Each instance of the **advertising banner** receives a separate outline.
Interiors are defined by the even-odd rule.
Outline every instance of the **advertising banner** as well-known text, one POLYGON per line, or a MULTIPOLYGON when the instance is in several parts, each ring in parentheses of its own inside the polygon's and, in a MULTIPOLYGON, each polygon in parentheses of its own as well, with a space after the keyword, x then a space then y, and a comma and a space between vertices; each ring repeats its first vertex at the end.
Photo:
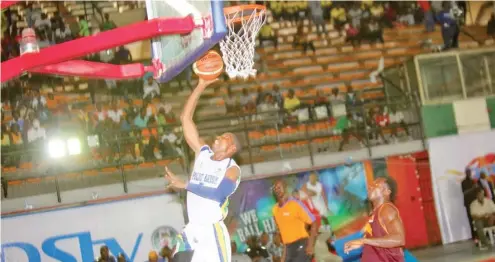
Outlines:
POLYGON ((490 132, 467 134, 457 136, 443 137, 428 140, 433 189, 435 198, 435 204, 442 236, 443 243, 446 244, 471 238, 471 234, 466 211, 464 204, 464 200, 461 183, 465 176, 464 174, 466 169, 471 169, 474 179, 478 179, 481 171, 485 172, 489 180, 494 181, 495 177, 495 131, 490 132))
POLYGON ((112 255, 124 254, 126 261, 147 261, 148 253, 152 250, 158 251, 164 246, 173 247, 174 238, 184 225, 184 219, 182 213, 182 208, 177 196, 168 194, 157 196, 110 202, 86 206, 1 218, 2 234, 1 262, 19 261, 36 262, 62 261, 67 262, 93 262, 99 255, 100 246, 106 245, 112 255))
POLYGON ((269 179, 262 179, 242 182, 230 201, 229 208, 229 216, 226 221, 231 233, 231 237, 242 252, 246 247, 245 242, 248 237, 254 235, 258 236, 265 232, 271 235, 278 230, 272 214, 272 209, 276 202, 272 192, 272 186, 275 179, 284 179, 287 183, 289 192, 297 192, 306 183, 312 174, 316 175, 326 194, 326 200, 328 212, 326 216, 337 239, 360 231, 368 221, 367 195, 365 169, 362 163, 355 163, 311 172, 307 172, 269 179))

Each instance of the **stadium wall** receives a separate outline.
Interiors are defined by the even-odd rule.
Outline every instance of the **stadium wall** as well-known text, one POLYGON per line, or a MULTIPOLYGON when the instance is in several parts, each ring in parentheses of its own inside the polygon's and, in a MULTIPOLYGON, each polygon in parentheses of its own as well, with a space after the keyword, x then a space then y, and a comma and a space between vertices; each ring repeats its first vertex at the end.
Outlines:
POLYGON ((428 140, 430 161, 435 201, 436 210, 440 226, 443 244, 446 244, 471 238, 471 234, 464 202, 461 186, 461 182, 465 177, 464 172, 466 168, 470 168, 477 179, 481 171, 485 171, 491 181, 495 181, 495 131, 489 131, 434 138, 428 140))
POLYGON ((2 230, 1 234, 2 240, 1 261, 28 261, 32 262, 49 261, 94 261, 94 258, 99 256, 99 248, 105 244, 113 255, 124 254, 128 261, 145 261, 150 250, 159 250, 162 245, 172 246, 174 237, 184 225, 184 219, 182 215, 182 208, 177 196, 168 194, 162 194, 155 196, 88 205, 83 207, 60 209, 51 211, 9 216, 2 216, 1 222, 2 230))

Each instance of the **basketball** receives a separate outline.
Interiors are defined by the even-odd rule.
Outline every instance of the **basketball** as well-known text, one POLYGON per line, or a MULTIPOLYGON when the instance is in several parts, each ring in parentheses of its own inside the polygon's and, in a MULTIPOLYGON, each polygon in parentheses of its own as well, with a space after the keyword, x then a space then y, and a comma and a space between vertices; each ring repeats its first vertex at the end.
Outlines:
POLYGON ((224 67, 222 57, 215 51, 210 50, 201 58, 193 64, 193 70, 198 77, 204 80, 212 80, 217 78, 222 72, 224 67))

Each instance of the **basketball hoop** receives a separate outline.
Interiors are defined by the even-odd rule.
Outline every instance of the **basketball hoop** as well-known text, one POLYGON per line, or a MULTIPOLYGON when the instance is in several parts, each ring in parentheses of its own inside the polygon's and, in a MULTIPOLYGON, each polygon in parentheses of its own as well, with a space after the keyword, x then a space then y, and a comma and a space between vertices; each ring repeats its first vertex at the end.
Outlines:
POLYGON ((230 78, 237 78, 238 77, 246 79, 250 76, 256 76, 256 70, 254 67, 255 45, 256 37, 266 19, 265 12, 267 7, 260 5, 251 5, 232 6, 223 9, 224 11, 228 32, 224 39, 220 41, 220 48, 223 54, 223 59, 225 66, 225 70, 230 78))

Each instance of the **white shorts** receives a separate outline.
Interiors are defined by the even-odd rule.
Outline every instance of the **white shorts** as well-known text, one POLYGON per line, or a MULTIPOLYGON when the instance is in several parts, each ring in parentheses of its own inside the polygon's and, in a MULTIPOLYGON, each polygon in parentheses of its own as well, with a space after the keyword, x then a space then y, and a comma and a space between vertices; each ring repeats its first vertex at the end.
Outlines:
POLYGON ((194 251, 191 262, 231 262, 231 254, 230 237, 227 229, 223 221, 211 225, 207 225, 187 224, 180 236, 176 248, 176 252, 187 251, 194 251))

